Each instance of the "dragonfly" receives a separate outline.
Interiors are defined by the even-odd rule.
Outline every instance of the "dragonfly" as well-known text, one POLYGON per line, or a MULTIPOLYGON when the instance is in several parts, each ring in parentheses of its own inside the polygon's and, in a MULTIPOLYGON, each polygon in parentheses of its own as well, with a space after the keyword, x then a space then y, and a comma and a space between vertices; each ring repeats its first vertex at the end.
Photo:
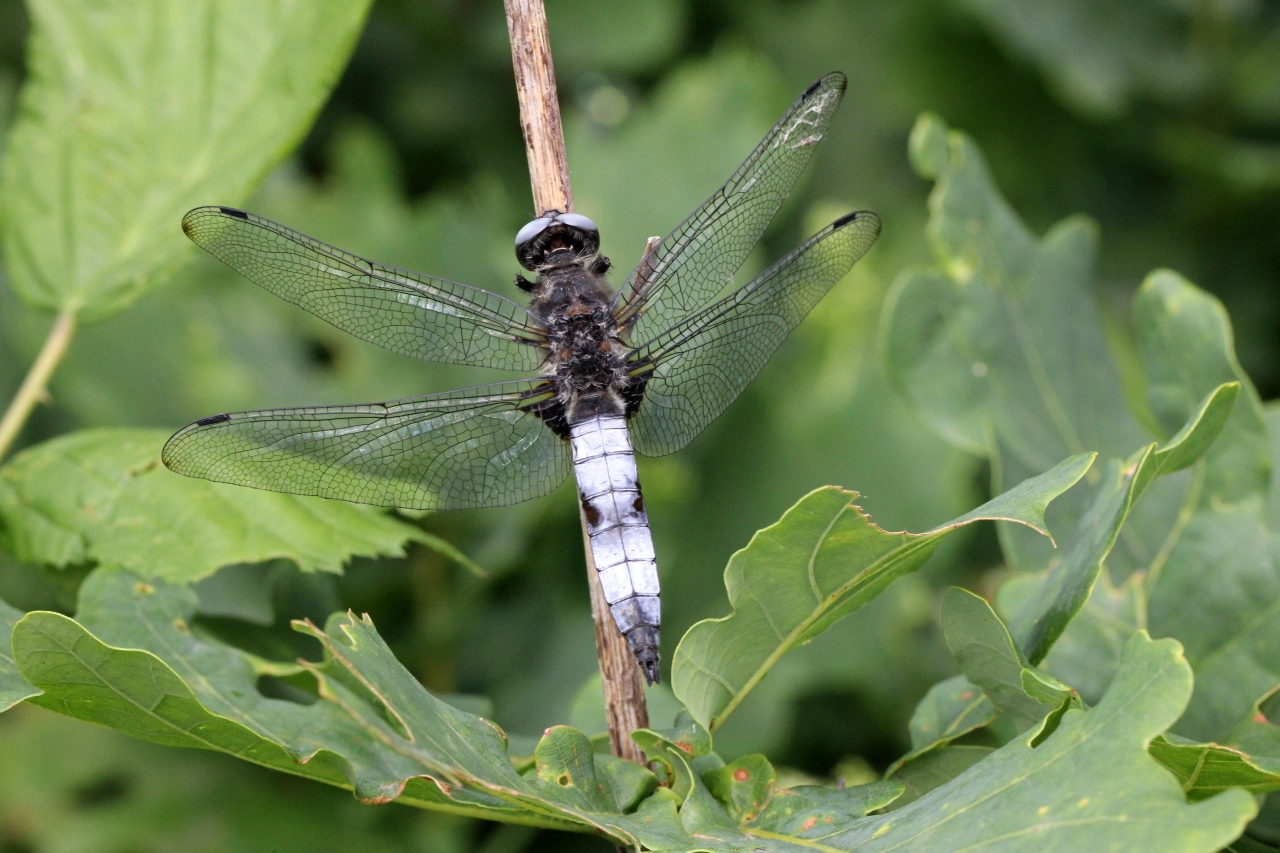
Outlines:
POLYGON ((163 448, 163 463, 180 474, 255 488, 408 509, 449 510, 508 505, 550 494, 574 471, 591 556, 612 615, 649 684, 659 681, 660 591, 656 557, 634 455, 661 456, 683 448, 731 404, 798 324, 874 243, 882 227, 876 214, 864 210, 839 217, 737 290, 732 283, 826 133, 848 85, 845 75, 833 71, 802 92, 731 177, 667 236, 650 240, 639 262, 616 293, 606 279, 612 263, 600 251, 599 228, 583 214, 549 209, 519 230, 514 243, 518 263, 535 278, 516 274, 515 285, 530 296, 527 305, 477 287, 376 263, 237 208, 209 206, 187 212, 181 225, 189 239, 263 288, 367 342, 419 359, 524 372, 528 377, 389 402, 232 412, 203 417, 175 433, 163 448))

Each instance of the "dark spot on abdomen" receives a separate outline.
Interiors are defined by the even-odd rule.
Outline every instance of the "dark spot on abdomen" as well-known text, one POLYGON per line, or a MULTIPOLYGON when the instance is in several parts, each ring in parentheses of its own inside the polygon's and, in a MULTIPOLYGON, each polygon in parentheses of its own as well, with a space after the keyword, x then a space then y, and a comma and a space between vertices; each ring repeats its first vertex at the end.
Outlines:
POLYGON ((580 501, 589 526, 593 528, 598 525, 601 519, 600 513, 585 498, 580 501))
POLYGON ((645 509, 642 495, 638 492, 633 504, 633 509, 638 513, 644 513, 645 509))

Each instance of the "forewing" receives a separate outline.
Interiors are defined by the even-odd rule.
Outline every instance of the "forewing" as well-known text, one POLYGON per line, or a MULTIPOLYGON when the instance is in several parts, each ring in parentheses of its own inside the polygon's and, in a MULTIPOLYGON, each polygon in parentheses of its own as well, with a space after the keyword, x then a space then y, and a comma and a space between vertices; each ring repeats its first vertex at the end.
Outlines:
POLYGON ((848 81, 837 71, 821 78, 796 100, 727 182, 659 243, 658 248, 633 271, 617 297, 626 302, 615 312, 624 325, 635 320, 631 340, 644 341, 679 322, 717 296, 730 282, 790 192, 837 111, 848 81))
POLYGON ((638 379, 648 376, 640 406, 629 424, 636 451, 649 456, 665 455, 683 447, 724 411, 762 368, 782 342, 839 279, 863 256, 879 235, 881 221, 874 213, 860 212, 847 216, 817 233, 747 285, 635 350, 630 371, 638 379))
POLYGON ((396 352, 425 360, 517 370, 537 370, 544 357, 542 324, 524 307, 500 296, 467 285, 378 264, 306 236, 257 215, 225 207, 199 207, 185 214, 182 229, 196 244, 262 287, 353 335, 396 352))
POLYGON ((167 441, 162 456, 165 465, 180 474, 255 488, 412 509, 458 509, 507 505, 547 494, 562 482, 569 471, 566 446, 541 420, 521 410, 550 396, 549 386, 539 379, 500 383, 382 404, 265 410, 216 415, 190 424, 167 441))

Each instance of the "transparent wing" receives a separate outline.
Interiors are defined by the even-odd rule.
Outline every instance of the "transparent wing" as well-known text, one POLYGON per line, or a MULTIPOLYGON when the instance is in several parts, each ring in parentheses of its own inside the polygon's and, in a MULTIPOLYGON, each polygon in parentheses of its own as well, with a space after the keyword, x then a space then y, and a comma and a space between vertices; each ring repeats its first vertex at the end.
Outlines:
POLYGON ((524 380, 477 387, 382 404, 265 410, 215 415, 192 423, 171 437, 163 449, 163 462, 180 474, 267 490, 414 509, 458 509, 507 505, 547 494, 562 482, 568 473, 567 445, 538 419, 523 410, 549 398, 550 388, 542 380, 524 380))
POLYGON ((657 249, 637 266, 619 292, 616 314, 622 324, 635 323, 631 340, 644 342, 700 309, 727 286, 789 194, 839 107, 847 82, 843 74, 836 72, 822 77, 793 103, 761 142, 723 186, 660 242, 657 249))
POLYGON ((666 455, 686 445, 732 403, 796 326, 875 241, 880 231, 880 220, 874 213, 860 212, 842 218, 810 238, 740 290, 711 305, 633 352, 631 374, 645 385, 642 400, 629 425, 636 451, 649 456, 666 455))
POLYGON ((349 333, 396 352, 425 360, 517 370, 537 370, 544 358, 542 324, 523 306, 485 290, 375 263, 299 233, 257 215, 228 207, 199 207, 185 214, 182 225, 186 235, 202 248, 264 288, 349 333))

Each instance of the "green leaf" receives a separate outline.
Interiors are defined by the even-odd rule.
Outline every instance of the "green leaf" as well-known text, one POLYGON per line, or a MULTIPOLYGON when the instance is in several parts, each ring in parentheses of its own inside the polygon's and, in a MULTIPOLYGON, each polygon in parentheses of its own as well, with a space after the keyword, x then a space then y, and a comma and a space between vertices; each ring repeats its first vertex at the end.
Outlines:
MULTIPOLYGON (((264 697, 257 689, 258 661, 190 629, 197 601, 189 589, 160 582, 149 584, 121 569, 98 569, 82 584, 79 622, 51 612, 29 612, 14 629, 14 656, 21 673, 44 693, 28 701, 70 716, 98 723, 158 744, 217 750, 271 768, 349 789, 366 802, 396 800, 423 807, 538 826, 585 829, 582 821, 556 816, 554 808, 528 809, 488 792, 505 784, 537 802, 540 796, 505 762, 504 739, 495 726, 431 698, 397 663, 391 673, 369 673, 380 681, 361 682, 362 675, 345 668, 345 657, 314 670, 321 699, 308 705, 264 697), (384 680, 412 695, 413 716, 404 715, 378 697, 384 680), (425 719, 438 726, 406 747, 401 732, 425 719), (450 780, 488 775, 486 785, 451 785, 450 780), (448 752, 464 731, 472 739, 455 754, 448 752)), ((374 657, 368 668, 389 667, 390 654, 363 621, 348 617, 334 622, 360 639, 359 649, 334 643, 324 632, 309 628, 330 647, 374 657)))
POLYGON ((1150 748, 1151 755, 1170 770, 1178 779, 1189 801, 1199 801, 1233 788, 1240 788, 1257 794, 1280 790, 1280 760, 1254 758, 1238 749, 1211 743, 1196 743, 1174 735, 1166 735, 1155 739, 1150 748))
POLYGON ((986 695, 1020 733, 1035 727, 1036 733, 1031 742, 1034 746, 1051 731, 1057 720, 1056 712, 1064 711, 1069 704, 1080 706, 1079 699, 1071 689, 1036 671, 1020 653, 1008 631, 985 600, 963 589, 952 587, 946 594, 943 611, 943 626, 947 644, 968 680, 981 687, 986 695))
MULTIPOLYGON (((1070 683, 1087 704, 1095 704, 1100 700, 1118 668, 1125 646, 1134 631, 1145 626, 1146 595, 1140 574, 1130 576, 1120 588, 1114 587, 1105 571, 1100 576, 1085 607, 1078 613, 1063 636, 1056 642, 1041 667, 1070 683)), ((1005 613, 1018 613, 1043 584, 1046 573, 1029 573, 1011 578, 1000 587, 997 597, 998 610, 1005 613)))
POLYGON ((973 684, 962 674, 934 684, 917 706, 910 721, 909 728, 913 755, 949 742, 994 721, 999 712, 981 688, 973 684))
POLYGON ((1096 488, 1092 505, 1078 523, 1062 554, 1031 600, 1026 603, 1010 625, 1027 659, 1035 665, 1042 661, 1090 596, 1102 566, 1135 502, 1157 477, 1183 469, 1200 460, 1223 430, 1241 388, 1236 382, 1219 385, 1206 398, 1173 438, 1163 445, 1147 445, 1122 463, 1113 460, 1096 488))
POLYGON ((1154 412, 1165 428, 1187 414, 1206 390, 1224 381, 1239 380, 1244 390, 1221 436, 1207 454, 1180 523, 1147 573, 1149 630, 1181 639, 1196 674, 1195 691, 1186 716, 1177 727, 1177 733, 1196 740, 1221 740, 1237 724, 1250 716, 1259 697, 1271 692, 1280 680, 1280 541, 1269 528, 1268 501, 1273 465, 1269 438, 1261 404, 1234 356, 1230 323, 1220 303, 1172 272, 1158 270, 1146 279, 1135 300, 1134 311, 1150 379, 1148 395, 1154 412))
POLYGON ((983 22, 991 37, 1005 50, 1037 69, 1056 96, 1067 106, 1094 120, 1116 120, 1129 113, 1134 102, 1147 98, 1175 104, 1198 103, 1214 85, 1221 66, 1198 52, 1196 39, 1187 32, 1195 28, 1195 11, 1186 7, 1139 4, 1118 5, 1075 0, 1065 3, 1037 0, 1028 3, 1005 0, 964 0, 961 5, 983 22))
POLYGON ((567 726, 556 726, 548 729, 535 751, 537 787, 551 790, 556 798, 563 798, 585 811, 598 812, 611 811, 616 808, 614 796, 596 776, 595 754, 590 740, 582 733, 567 726))
POLYGON ((951 781, 901 809, 869 819, 822 842, 833 848, 863 852, 909 849, 914 853, 973 849, 1075 853, 1081 850, 1159 850, 1163 853, 1212 853, 1238 836, 1258 808, 1249 794, 1233 789, 1202 803, 1188 804, 1176 780, 1147 756, 1146 745, 1177 719, 1191 694, 1192 674, 1175 640, 1152 640, 1140 631, 1129 642, 1122 667, 1102 702, 1090 711, 1068 710, 1057 730, 1036 748, 1029 732, 1013 740, 951 781))
POLYGON ((896 780, 887 780, 843 790, 811 786, 803 786, 779 791, 756 819, 748 823, 748 831, 776 833, 795 836, 803 839, 818 838, 846 828, 858 822, 872 811, 885 808, 901 796, 904 787, 896 780))
POLYGON ((890 767, 886 775, 904 786, 902 797, 893 802, 890 808, 896 810, 916 801, 929 792, 948 783, 994 752, 994 747, 979 745, 943 745, 912 752, 890 767))
POLYGON ((892 533, 881 530, 852 502, 858 495, 835 487, 817 489, 791 508, 778 523, 757 533, 746 548, 733 555, 724 574, 733 614, 699 622, 687 632, 673 656, 673 690, 697 720, 714 731, 785 652, 813 638, 837 620, 865 605, 897 578, 918 568, 949 532, 982 519, 1016 521, 1044 533, 1043 511, 1049 502, 1079 481, 1093 460, 1089 453, 1071 458, 963 516, 924 534, 892 533))
POLYGON ((283 558, 295 561, 304 571, 337 571, 353 555, 400 555, 407 540, 426 541, 419 530, 373 507, 240 488, 175 475, 160 464, 159 451, 168 435, 162 431, 105 429, 74 432, 26 450, 0 468, 0 545, 24 562, 62 566, 90 562, 125 567, 144 577, 189 583, 208 576, 221 566, 283 558))
POLYGON ((688 764, 694 759, 711 754, 711 738, 708 732, 686 712, 682 712, 672 728, 663 730, 641 729, 632 732, 631 737, 644 751, 652 766, 662 767, 665 775, 665 783, 683 800, 697 784, 696 775, 688 764))
MULTIPOLYGON (((191 626, 197 600, 189 589, 160 582, 148 583, 121 569, 98 569, 82 584, 79 621, 47 611, 27 614, 14 629, 15 659, 23 675, 44 692, 28 701, 73 717, 91 721, 161 744, 209 749, 351 790, 365 802, 396 801, 475 817, 597 834, 626 845, 644 844, 667 853, 739 850, 748 837, 691 770, 687 758, 710 750, 707 733, 687 718, 665 735, 650 731, 650 743, 687 783, 683 796, 663 787, 646 768, 596 753, 586 735, 563 725, 549 730, 536 749, 534 767, 522 778, 509 759, 505 734, 491 722, 459 710, 431 695, 397 662, 368 620, 336 614, 324 630, 305 622, 298 627, 323 644, 326 661, 302 664, 314 679, 313 700, 304 704, 268 698, 257 691, 257 678, 273 666, 197 633, 191 626)), ((801 851, 805 846, 782 838, 767 841, 767 851, 801 851)), ((869 798, 869 791, 850 789, 844 809, 869 798)), ((773 771, 764 763, 759 772, 770 777, 773 771)))
POLYGON ((1228 319, 1218 302, 1168 270, 1151 274, 1137 294, 1133 310, 1148 393, 1142 418, 1130 413, 1144 404, 1127 401, 1091 291, 1096 241, 1091 224, 1070 219, 1036 239, 1001 197, 973 140, 924 115, 912 135, 912 161, 923 176, 935 179, 928 233, 937 265, 904 273, 895 284, 884 321, 889 370, 901 391, 942 435, 991 460, 997 488, 1043 469, 1067 452, 1095 448, 1107 462, 1054 505, 1053 530, 1073 530, 1055 564, 1043 542, 1010 525, 999 529, 1006 562, 1021 570, 1055 569, 1042 590, 1024 592, 1011 624, 1028 658, 1088 695, 1099 695, 1127 629, 1123 620, 1105 628, 1107 603, 1081 629, 1102 657, 1075 656, 1071 669, 1060 667, 1071 655, 1045 656, 1058 636, 1082 650, 1063 629, 1084 603, 1105 556, 1112 589, 1126 590, 1139 626, 1181 640, 1196 674, 1194 695, 1176 732, 1198 741, 1222 740, 1280 680, 1280 548, 1270 526, 1271 445, 1257 395, 1236 361, 1228 319), (1161 450, 1134 452, 1154 439, 1167 439, 1161 450))
POLYGON ((1020 464, 1020 470, 1045 470, 1060 458, 1093 449, 1111 457, 1145 442, 1129 421, 1089 285, 1097 239, 1094 227, 1082 219, 1071 219, 1055 227, 1042 241, 1034 238, 999 194, 975 143, 928 113, 919 119, 911 135, 911 159, 919 174, 938 181, 930 200, 931 216, 927 234, 940 269, 907 270, 895 285, 887 317, 888 366, 900 390, 941 433, 981 455, 991 451, 989 427, 995 427, 995 438, 1020 464))
MULTIPOLYGON (((884 330, 887 369, 897 388, 935 430, 955 444, 992 460, 993 492, 1045 470, 1065 456, 1091 450, 1105 459, 1127 456, 1152 440, 1129 415, 1120 379, 1104 336, 1091 282, 1097 241, 1096 228, 1084 218, 1065 219, 1040 240, 1033 236, 999 193, 978 148, 966 135, 950 130, 940 118, 926 114, 918 120, 911 137, 911 156, 918 173, 937 182, 930 198, 930 221, 926 232, 937 266, 907 270, 899 276, 887 300, 884 330)), ((1018 570, 1045 568, 1054 554, 1044 540, 1008 526, 998 530, 1007 562, 1018 570)), ((1083 487, 1063 496, 1055 507, 1054 530, 1069 529, 1084 515, 1091 497, 1083 487)), ((1096 472, 1085 481, 1092 486, 1098 479, 1096 472)))
POLYGON ((718 800, 736 822, 741 823, 754 819, 770 801, 776 781, 776 772, 765 757, 759 754, 743 756, 726 765, 703 774, 702 780, 711 794, 718 800))
POLYGON ((0 600, 0 712, 5 711, 22 701, 40 693, 19 673, 11 652, 11 637, 14 626, 22 617, 23 613, 0 600))
POLYGON ((637 835, 646 849, 668 853, 751 851, 776 851, 829 850, 814 841, 854 824, 872 810, 883 807, 900 794, 903 786, 891 780, 842 790, 808 786, 778 790, 773 789, 774 770, 762 756, 752 756, 734 763, 727 779, 720 768, 704 775, 711 780, 706 783, 689 769, 687 753, 665 740, 661 747, 677 768, 677 777, 690 779, 687 796, 670 789, 659 789, 658 794, 641 805, 634 817, 637 835), (741 779, 742 771, 753 774, 755 778, 741 779), (758 811, 754 819, 740 820, 758 811), (678 816, 675 811, 675 802, 680 802, 678 816), (718 790, 724 795, 719 798, 712 793, 718 790))
POLYGON ((298 0, 269 4, 204 0, 164 5, 119 3, 88 6, 67 0, 32 0, 28 78, 20 99, 19 116, 10 133, 3 168, 3 244, 10 279, 19 295, 31 305, 99 317, 121 310, 155 283, 189 248, 178 224, 185 211, 201 203, 239 204, 263 175, 289 152, 305 132, 344 67, 369 6, 368 0, 320 3, 298 0))

